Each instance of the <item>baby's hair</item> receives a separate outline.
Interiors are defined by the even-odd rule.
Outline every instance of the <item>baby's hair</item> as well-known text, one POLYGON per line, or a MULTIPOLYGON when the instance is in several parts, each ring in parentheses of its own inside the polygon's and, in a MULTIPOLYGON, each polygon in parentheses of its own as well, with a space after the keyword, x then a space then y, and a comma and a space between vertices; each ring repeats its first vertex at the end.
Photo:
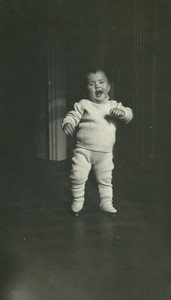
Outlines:
POLYGON ((108 71, 103 67, 98 66, 94 67, 91 67, 87 68, 85 75, 86 77, 86 84, 87 82, 87 78, 88 74, 93 73, 97 73, 98 71, 102 71, 105 75, 109 83, 110 81, 110 77, 108 71))

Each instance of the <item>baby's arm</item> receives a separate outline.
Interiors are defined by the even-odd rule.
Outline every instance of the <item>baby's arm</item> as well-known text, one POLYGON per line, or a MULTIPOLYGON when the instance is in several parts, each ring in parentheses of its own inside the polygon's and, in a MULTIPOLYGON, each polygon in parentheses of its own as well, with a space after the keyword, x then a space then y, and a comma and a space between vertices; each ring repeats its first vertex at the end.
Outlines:
POLYGON ((80 121, 84 111, 83 110, 79 102, 74 104, 74 109, 71 111, 69 111, 63 120, 62 124, 62 128, 67 135, 73 135, 76 127, 80 121))
POLYGON ((65 125, 63 127, 64 132, 68 135, 73 135, 75 130, 75 125, 74 125, 71 123, 65 123, 65 125))
POLYGON ((132 120, 133 116, 133 112, 132 112, 131 108, 127 107, 124 107, 120 101, 119 103, 117 103, 115 107, 111 108, 110 113, 112 115, 116 118, 121 120, 125 123, 127 124, 128 123, 132 120))

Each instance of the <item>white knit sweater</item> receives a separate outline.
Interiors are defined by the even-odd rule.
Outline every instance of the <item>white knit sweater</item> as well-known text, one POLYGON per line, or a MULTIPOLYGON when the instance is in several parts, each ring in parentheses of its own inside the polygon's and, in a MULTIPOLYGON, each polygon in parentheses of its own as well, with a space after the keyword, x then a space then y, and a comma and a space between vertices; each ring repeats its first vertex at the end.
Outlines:
MULTIPOLYGON (((114 100, 108 100, 103 103, 96 103, 86 99, 82 99, 77 103, 74 104, 74 109, 68 112, 64 119, 62 123, 62 129, 66 123, 71 123, 75 126, 79 125, 78 126, 77 137, 77 146, 83 148, 90 150, 104 152, 111 152, 115 143, 116 135, 116 121, 114 117, 110 113, 110 109, 117 107, 118 102, 114 100)), ((132 111, 129 107, 122 106, 121 109, 125 112, 125 116, 121 120, 125 123, 129 123, 132 119, 133 116, 132 111)))

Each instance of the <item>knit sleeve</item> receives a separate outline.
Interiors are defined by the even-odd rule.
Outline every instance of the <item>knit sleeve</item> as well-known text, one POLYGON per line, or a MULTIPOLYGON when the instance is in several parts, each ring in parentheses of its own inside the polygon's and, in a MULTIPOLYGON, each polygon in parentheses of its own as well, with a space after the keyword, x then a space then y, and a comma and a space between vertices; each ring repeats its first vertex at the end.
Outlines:
POLYGON ((127 107, 122 106, 124 107, 120 109, 122 109, 125 113, 125 116, 121 118, 120 119, 126 124, 128 124, 133 118, 133 113, 131 108, 127 107))
POLYGON ((83 115, 84 111, 84 109, 82 105, 81 106, 81 102, 79 102, 74 104, 73 110, 69 111, 66 115, 62 122, 62 129, 66 123, 71 123, 75 126, 77 126, 81 119, 83 115))
POLYGON ((129 107, 127 107, 123 106, 121 102, 118 102, 114 100, 112 101, 111 102, 111 108, 118 108, 124 111, 125 115, 119 119, 121 120, 126 124, 127 124, 132 120, 133 116, 133 112, 131 108, 129 107))

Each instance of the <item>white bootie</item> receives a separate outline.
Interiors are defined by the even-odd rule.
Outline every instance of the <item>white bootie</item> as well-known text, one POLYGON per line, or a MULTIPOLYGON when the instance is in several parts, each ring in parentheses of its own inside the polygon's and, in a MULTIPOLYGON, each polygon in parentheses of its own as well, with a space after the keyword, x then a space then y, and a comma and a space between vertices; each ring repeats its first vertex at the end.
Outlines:
POLYGON ((113 202, 102 202, 100 205, 101 210, 105 212, 112 213, 116 213, 117 211, 114 207, 112 203, 113 202))
POLYGON ((83 203, 81 202, 76 202, 74 201, 71 206, 72 211, 75 213, 77 213, 81 211, 83 207, 83 203))

